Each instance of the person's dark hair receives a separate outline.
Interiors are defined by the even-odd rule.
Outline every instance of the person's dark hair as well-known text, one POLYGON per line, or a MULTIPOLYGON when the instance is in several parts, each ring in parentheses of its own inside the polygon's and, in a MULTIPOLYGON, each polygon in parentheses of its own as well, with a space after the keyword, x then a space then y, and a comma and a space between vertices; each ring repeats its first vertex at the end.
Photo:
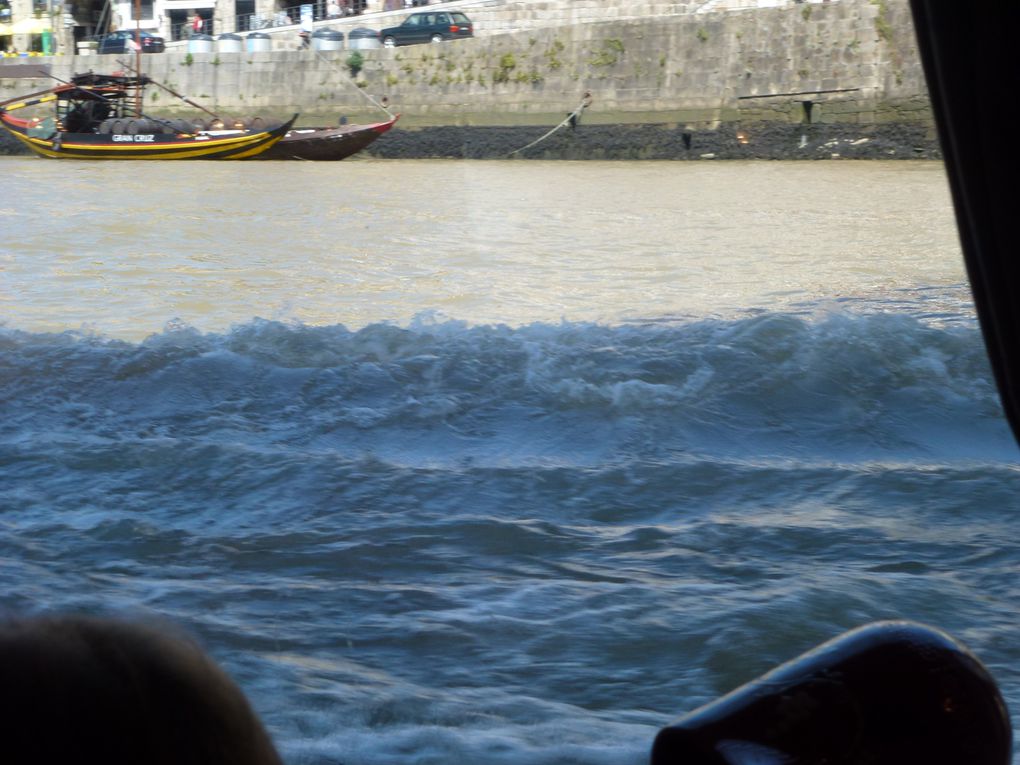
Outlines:
POLYGON ((92 761, 113 765, 281 765, 271 739, 241 690, 194 641, 168 626, 82 616, 49 616, 0 620, 0 760, 13 765, 92 761))

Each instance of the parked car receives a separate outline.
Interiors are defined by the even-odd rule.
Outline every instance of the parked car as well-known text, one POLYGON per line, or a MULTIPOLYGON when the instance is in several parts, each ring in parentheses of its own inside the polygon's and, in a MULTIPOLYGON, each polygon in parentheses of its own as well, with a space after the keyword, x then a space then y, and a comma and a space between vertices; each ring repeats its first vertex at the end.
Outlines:
POLYGON ((165 51, 165 42, 163 38, 146 31, 126 30, 118 30, 98 38, 97 53, 101 54, 124 53, 135 52, 136 34, 140 34, 142 50, 143 53, 157 53, 165 51))
POLYGON ((473 36, 473 25, 466 15, 460 12, 439 12, 430 11, 412 13, 398 26, 383 29, 379 34, 384 46, 389 47, 431 42, 436 43, 449 40, 473 36))

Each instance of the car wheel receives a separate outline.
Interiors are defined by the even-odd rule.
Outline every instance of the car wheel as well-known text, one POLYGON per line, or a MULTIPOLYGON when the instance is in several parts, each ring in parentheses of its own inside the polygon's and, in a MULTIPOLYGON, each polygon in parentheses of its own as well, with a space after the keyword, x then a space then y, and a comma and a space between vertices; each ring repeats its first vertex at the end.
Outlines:
POLYGON ((396 42, 395 38, 387 36, 389 37, 384 38, 383 43, 384 47, 393 48, 391 47, 396 47, 396 42))
POLYGON ((431 38, 431 42, 434 43, 439 43, 443 42, 443 37, 439 34, 433 34, 431 38))

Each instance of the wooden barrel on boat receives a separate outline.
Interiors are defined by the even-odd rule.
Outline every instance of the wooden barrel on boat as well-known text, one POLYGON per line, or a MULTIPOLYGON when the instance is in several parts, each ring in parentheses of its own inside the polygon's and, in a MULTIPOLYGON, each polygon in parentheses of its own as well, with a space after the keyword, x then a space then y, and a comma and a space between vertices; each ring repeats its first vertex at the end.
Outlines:
POLYGON ((143 134, 151 134, 157 132, 157 123, 150 119, 142 117, 128 120, 126 128, 128 134, 132 135, 143 134))

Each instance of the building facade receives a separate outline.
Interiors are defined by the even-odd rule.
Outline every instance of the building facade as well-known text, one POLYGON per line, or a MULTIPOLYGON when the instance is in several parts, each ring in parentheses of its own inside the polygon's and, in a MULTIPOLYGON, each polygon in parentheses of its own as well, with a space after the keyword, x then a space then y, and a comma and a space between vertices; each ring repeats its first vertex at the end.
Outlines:
POLYGON ((170 41, 186 39, 196 32, 216 36, 226 33, 243 33, 260 29, 299 24, 302 17, 310 15, 316 21, 365 11, 365 0, 266 0, 0 0, 0 52, 9 55, 69 55, 80 51, 83 44, 106 32, 137 27, 170 41))

